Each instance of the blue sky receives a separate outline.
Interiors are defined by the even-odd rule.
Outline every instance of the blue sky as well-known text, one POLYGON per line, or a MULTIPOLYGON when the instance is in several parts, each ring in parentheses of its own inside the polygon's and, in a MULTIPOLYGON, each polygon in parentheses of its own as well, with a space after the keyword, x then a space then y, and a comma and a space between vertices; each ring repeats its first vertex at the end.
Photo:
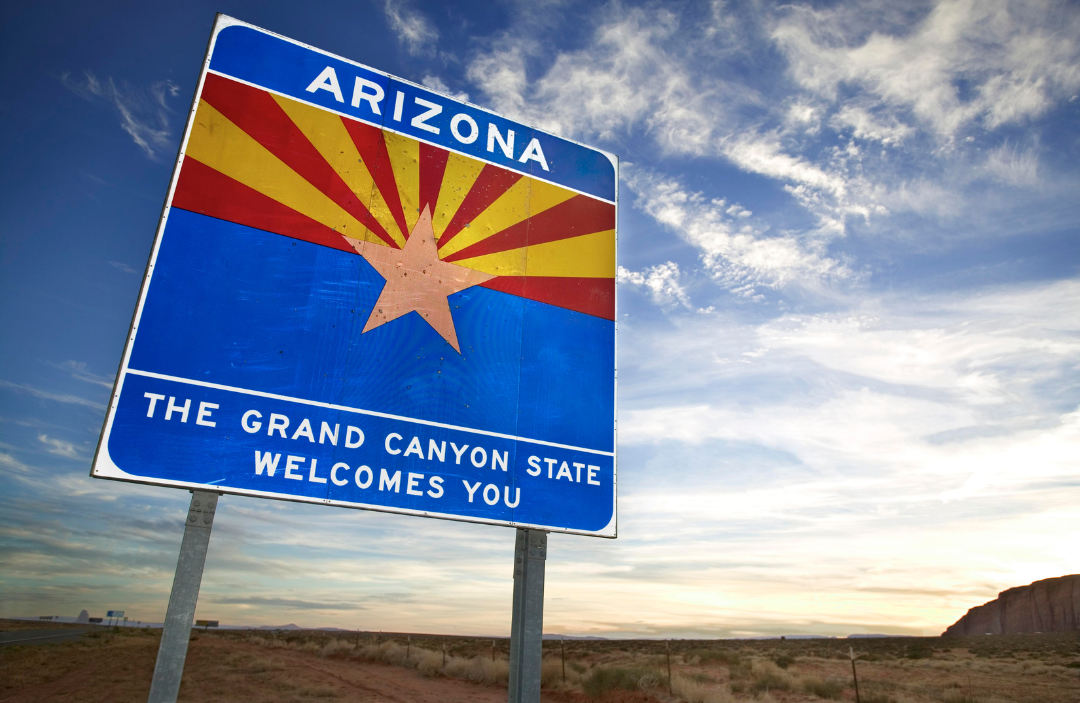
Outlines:
MULTIPOLYGON (((1004 588, 1080 570, 1073 537, 1080 528, 1080 197, 1080 14, 1073 3, 985 2, 445 3, 7 3, 2 12, 0 251, 0 617, 124 609, 135 619, 163 619, 188 493, 89 479, 87 473, 215 10, 618 154, 622 160, 620 227, 620 535, 616 542, 554 534, 548 564, 546 631, 577 634, 694 637, 875 632, 934 634, 1004 588)), ((485 634, 509 631, 511 530, 225 496, 215 526, 198 615, 230 622, 485 634)))

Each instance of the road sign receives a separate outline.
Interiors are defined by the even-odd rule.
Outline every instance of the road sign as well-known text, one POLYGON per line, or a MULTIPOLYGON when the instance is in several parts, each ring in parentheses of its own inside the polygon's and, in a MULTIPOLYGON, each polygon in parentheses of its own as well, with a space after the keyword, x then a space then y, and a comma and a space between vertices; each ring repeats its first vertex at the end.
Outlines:
POLYGON ((107 611, 107 617, 112 618, 121 618, 125 616, 125 611, 119 610, 120 611, 115 611, 109 610, 111 611, 107 611))
POLYGON ((609 537, 616 535, 615 406, 615 303, 617 162, 615 157, 266 31, 218 16, 137 306, 92 471, 95 477, 609 537))

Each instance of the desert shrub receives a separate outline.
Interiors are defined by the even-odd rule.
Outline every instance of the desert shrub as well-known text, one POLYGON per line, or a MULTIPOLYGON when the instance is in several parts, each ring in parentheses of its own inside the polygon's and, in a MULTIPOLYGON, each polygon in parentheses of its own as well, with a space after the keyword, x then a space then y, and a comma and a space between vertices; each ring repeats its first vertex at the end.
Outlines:
POLYGON ((898 700, 884 693, 878 692, 870 692, 865 694, 861 694, 860 696, 862 703, 897 703, 898 700))
POLYGON ((490 656, 478 656, 470 659, 455 657, 448 658, 447 665, 443 671, 446 675, 488 685, 504 685, 508 682, 509 664, 504 660, 491 661, 490 656))
POLYGON ((782 669, 787 669, 791 664, 795 663, 795 659, 788 655, 784 654, 780 654, 773 658, 773 662, 782 669))
POLYGON ((1063 665, 1068 668, 1080 669, 1080 661, 1073 661, 1063 665))
POLYGON ((791 676, 770 661, 754 663, 752 670, 753 683, 751 688, 755 693, 766 692, 772 690, 788 690, 792 688, 793 680, 791 676))
POLYGON ((318 655, 321 657, 326 657, 343 652, 350 652, 355 648, 353 644, 344 641, 340 639, 334 639, 329 642, 318 649, 318 655))
POLYGON ((642 690, 642 686, 657 688, 666 684, 666 678, 656 671, 644 669, 613 667, 596 667, 582 683, 582 687, 586 694, 593 698, 597 698, 606 692, 617 689, 632 691, 642 690))
POLYGON ((699 664, 707 665, 716 663, 737 664, 741 662, 741 658, 737 652, 721 649, 697 648, 686 651, 682 654, 685 663, 689 664, 693 664, 692 659, 696 658, 699 664))
POLYGON ((836 700, 840 698, 845 685, 834 679, 824 680, 818 677, 807 677, 802 680, 802 687, 804 691, 820 698, 824 698, 836 700))
POLYGON ((672 692, 687 703, 733 703, 734 700, 726 687, 718 688, 711 688, 704 682, 674 674, 672 678, 672 692))
POLYGON ((541 688, 551 688, 559 685, 562 681, 562 668, 561 661, 557 659, 548 659, 542 661, 541 668, 541 688))
POLYGON ((418 648, 414 648, 410 658, 410 664, 414 666, 422 675, 429 676, 434 676, 442 673, 443 665, 443 655, 441 651, 437 652, 418 648))

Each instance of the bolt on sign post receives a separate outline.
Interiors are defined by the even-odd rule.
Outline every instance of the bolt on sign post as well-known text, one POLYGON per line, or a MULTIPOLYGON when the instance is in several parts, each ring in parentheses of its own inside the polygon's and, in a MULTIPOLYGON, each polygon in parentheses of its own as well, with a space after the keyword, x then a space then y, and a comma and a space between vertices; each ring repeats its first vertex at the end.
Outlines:
MULTIPOLYGON (((616 537, 615 346, 616 219, 618 164, 616 157, 219 14, 215 21, 91 472, 91 476, 192 490, 192 510, 225 493, 516 527, 514 632, 540 637, 547 532, 616 537)), ((207 519, 187 524, 180 562, 196 580, 176 572, 177 627, 190 628, 202 567, 183 556, 189 545, 204 557, 214 509, 207 519)), ((511 671, 539 672, 539 648, 512 643, 511 671)), ((529 682, 516 700, 537 700, 529 682)))

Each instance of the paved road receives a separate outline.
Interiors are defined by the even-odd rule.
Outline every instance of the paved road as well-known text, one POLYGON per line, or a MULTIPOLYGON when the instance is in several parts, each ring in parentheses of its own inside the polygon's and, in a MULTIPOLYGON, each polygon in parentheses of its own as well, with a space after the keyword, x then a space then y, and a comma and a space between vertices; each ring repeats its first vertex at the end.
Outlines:
POLYGON ((0 646, 17 644, 32 645, 76 640, 87 633, 90 629, 49 629, 47 630, 31 630, 0 632, 0 646))

